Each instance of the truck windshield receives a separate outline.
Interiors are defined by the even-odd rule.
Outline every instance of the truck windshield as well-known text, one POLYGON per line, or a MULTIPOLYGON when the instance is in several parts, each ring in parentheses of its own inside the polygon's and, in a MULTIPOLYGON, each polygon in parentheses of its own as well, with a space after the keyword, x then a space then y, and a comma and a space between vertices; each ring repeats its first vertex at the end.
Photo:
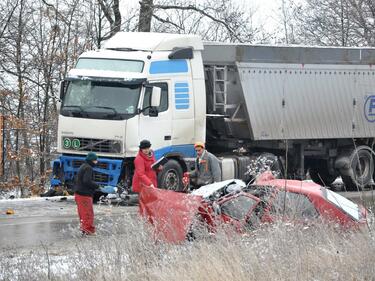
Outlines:
POLYGON ((129 118, 136 113, 136 112, 141 90, 141 84, 132 84, 130 85, 122 82, 112 81, 100 81, 78 80, 74 80, 69 82, 67 89, 62 102, 61 114, 65 116, 70 116, 84 118, 111 119, 125 119, 129 118))

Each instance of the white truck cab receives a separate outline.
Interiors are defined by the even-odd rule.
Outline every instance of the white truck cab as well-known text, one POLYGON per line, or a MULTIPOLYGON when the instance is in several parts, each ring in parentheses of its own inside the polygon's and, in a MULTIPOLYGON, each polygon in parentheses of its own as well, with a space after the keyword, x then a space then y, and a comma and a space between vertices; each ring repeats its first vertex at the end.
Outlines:
MULTIPOLYGON (((204 76, 201 52, 204 46, 198 36, 149 33, 118 33, 106 43, 104 49, 84 53, 80 56, 74 69, 70 71, 61 86, 61 106, 58 125, 58 149, 62 156, 54 162, 55 170, 63 170, 63 179, 54 179, 54 184, 72 181, 77 169, 89 151, 95 151, 100 158, 99 168, 96 174, 96 180, 103 185, 117 185, 123 169, 123 165, 130 165, 139 150, 138 145, 142 139, 150 140, 157 159, 169 155, 177 161, 194 157, 194 141, 205 141, 206 107, 204 76), (157 88, 161 89, 159 106, 150 107, 152 96, 157 88)), ((182 174, 182 169, 177 170, 182 174)))

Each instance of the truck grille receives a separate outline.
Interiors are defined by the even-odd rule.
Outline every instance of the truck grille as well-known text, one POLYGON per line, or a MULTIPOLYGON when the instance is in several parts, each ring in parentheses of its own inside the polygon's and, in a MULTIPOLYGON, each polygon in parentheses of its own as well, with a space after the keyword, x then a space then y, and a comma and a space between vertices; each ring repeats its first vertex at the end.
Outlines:
POLYGON ((62 144, 63 148, 67 150, 84 151, 89 151, 105 153, 122 153, 122 148, 121 141, 113 140, 86 138, 65 137, 65 135, 62 139, 62 144))
POLYGON ((94 174, 94 181, 96 182, 100 182, 98 183, 104 182, 106 183, 110 181, 109 179, 109 175, 101 173, 95 171, 94 174))
MULTIPOLYGON (((73 168, 78 168, 86 161, 82 160, 73 160, 72 163, 73 168)), ((94 166, 98 168, 107 170, 108 168, 108 163, 100 162, 99 162, 94 166)))
MULTIPOLYGON (((113 178, 109 175, 104 173, 97 172, 99 171, 94 171, 93 175, 93 179, 95 182, 102 183, 106 183, 112 179, 113 178)), ((95 166, 95 168, 98 168, 107 170, 109 165, 107 164, 109 163, 98 162, 95 166)), ((85 160, 73 160, 72 163, 73 168, 79 168, 84 161, 85 160)))

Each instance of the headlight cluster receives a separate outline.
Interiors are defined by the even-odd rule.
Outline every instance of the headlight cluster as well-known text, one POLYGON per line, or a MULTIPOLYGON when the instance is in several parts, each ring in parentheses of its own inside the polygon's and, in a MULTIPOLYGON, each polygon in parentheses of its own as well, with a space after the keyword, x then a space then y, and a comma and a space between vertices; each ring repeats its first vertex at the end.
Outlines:
POLYGON ((113 141, 111 145, 112 151, 112 152, 117 153, 121 153, 121 142, 119 141, 113 141))

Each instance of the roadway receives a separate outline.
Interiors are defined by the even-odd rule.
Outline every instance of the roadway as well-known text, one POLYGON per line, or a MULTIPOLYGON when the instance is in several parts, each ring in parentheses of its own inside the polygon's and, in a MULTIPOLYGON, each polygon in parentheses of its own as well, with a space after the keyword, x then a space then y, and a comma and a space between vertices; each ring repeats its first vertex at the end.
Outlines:
MULTIPOLYGON (((72 196, 62 197, 38 198, 28 199, 0 200, 0 249, 9 248, 25 248, 43 244, 47 245, 57 241, 67 240, 79 237, 80 233, 78 228, 79 224, 76 212, 76 205, 72 196), (7 215, 6 210, 14 210, 14 214, 7 215)), ((126 215, 137 216, 137 207, 133 206, 120 206, 104 204, 94 204, 95 222, 112 221, 126 215)))

